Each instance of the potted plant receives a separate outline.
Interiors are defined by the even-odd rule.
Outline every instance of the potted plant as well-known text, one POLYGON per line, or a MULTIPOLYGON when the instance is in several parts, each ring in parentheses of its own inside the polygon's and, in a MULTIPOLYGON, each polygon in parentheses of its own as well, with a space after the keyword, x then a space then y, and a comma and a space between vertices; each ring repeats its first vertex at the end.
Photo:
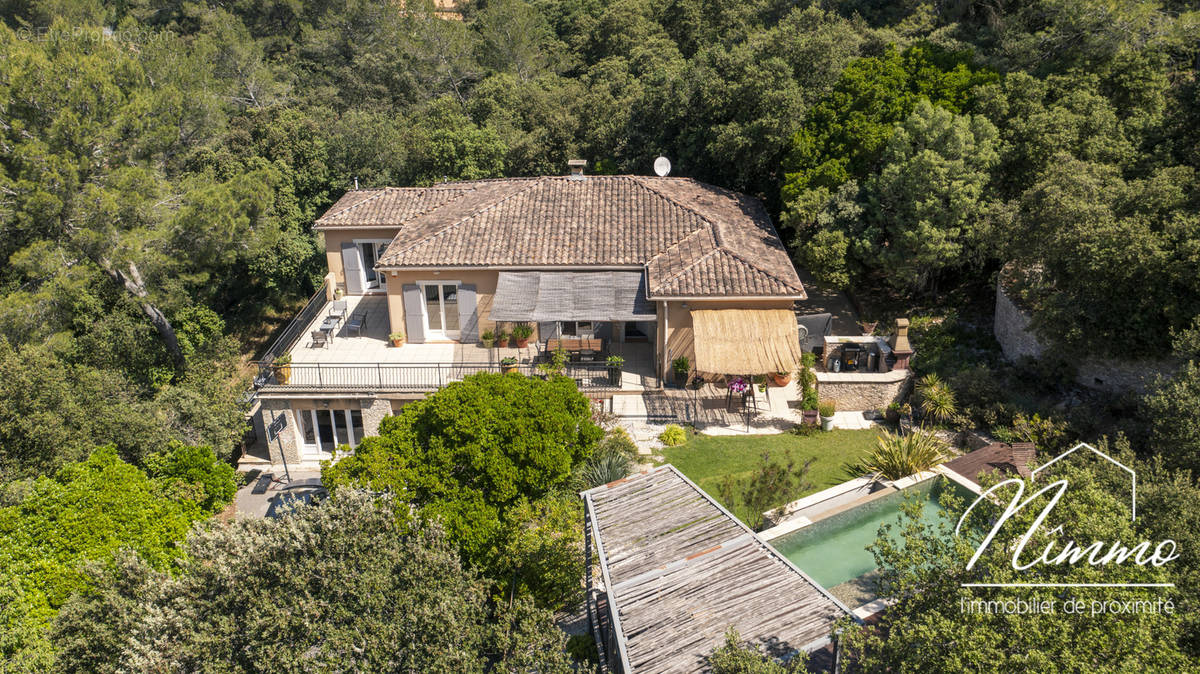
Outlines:
POLYGON ((518 358, 509 356, 501 359, 500 362, 503 374, 518 372, 518 358))
POLYGON ((393 347, 400 347, 404 345, 405 341, 405 333, 398 331, 389 334, 389 338, 391 343, 393 347))
POLYGON ((272 363, 273 368, 276 379, 280 385, 286 385, 290 379, 292 358, 290 353, 277 357, 272 363))
POLYGON ((560 376, 565 374, 568 361, 568 354, 561 348, 554 351, 548 360, 537 365, 536 369, 540 374, 541 378, 546 379, 556 376, 560 376))
POLYGON ((818 408, 820 417, 821 427, 823 431, 828 431, 832 430, 836 408, 836 404, 832 401, 829 401, 819 404, 818 408))
POLYGON ((519 348, 525 348, 533 332, 532 326, 527 323, 521 323, 513 327, 512 333, 512 337, 516 342, 516 346, 519 348))
POLYGON ((626 361, 621 355, 611 355, 606 358, 606 363, 608 367, 608 372, 610 385, 615 386, 619 386, 621 379, 621 369, 626 361))
POLYGON ((480 336, 480 340, 483 347, 489 349, 493 348, 496 340, 496 336, 494 332, 490 330, 486 330, 480 336))
POLYGON ((679 387, 683 387, 686 383, 688 379, 690 371, 690 360, 685 356, 680 356, 672 361, 671 367, 675 382, 679 387))
POLYGON ((791 382, 791 374, 788 372, 774 372, 771 376, 774 385, 778 387, 785 387, 791 382))
POLYGON ((817 360, 815 354, 808 352, 803 355, 801 364, 797 372, 797 377, 799 385, 801 416, 802 414, 802 423, 814 425, 818 423, 818 395, 816 387, 816 376, 812 368, 817 360))
POLYGON ((496 346, 503 348, 507 348, 509 343, 509 334, 502 330, 498 330, 495 335, 496 342, 496 346))
POLYGON ((767 379, 765 375, 754 375, 754 382, 758 388, 758 391, 765 394, 767 387, 767 379))
POLYGON ((900 417, 900 410, 901 406, 899 402, 891 402, 886 408, 884 412, 884 417, 887 422, 891 424, 898 424, 900 417))

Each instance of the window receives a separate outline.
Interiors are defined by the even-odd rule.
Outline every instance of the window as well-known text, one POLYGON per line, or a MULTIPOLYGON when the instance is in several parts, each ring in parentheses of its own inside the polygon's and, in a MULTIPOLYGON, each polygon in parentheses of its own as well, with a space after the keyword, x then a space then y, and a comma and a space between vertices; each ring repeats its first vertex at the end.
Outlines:
POLYGON ((589 321, 565 321, 560 323, 560 336, 590 337, 594 335, 594 330, 593 323, 589 321))

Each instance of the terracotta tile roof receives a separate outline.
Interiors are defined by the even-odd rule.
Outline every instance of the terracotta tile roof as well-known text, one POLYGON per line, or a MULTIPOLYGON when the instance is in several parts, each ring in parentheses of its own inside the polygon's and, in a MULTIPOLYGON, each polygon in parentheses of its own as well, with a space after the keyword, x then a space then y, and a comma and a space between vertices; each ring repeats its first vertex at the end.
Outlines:
POLYGON ((317 229, 393 226, 399 230, 378 263, 378 267, 493 266, 645 266, 647 274, 650 297, 785 296, 803 298, 806 292, 762 204, 757 199, 685 178, 630 176, 589 176, 583 180, 556 176, 446 183, 427 188, 387 188, 349 192, 315 223, 317 229))

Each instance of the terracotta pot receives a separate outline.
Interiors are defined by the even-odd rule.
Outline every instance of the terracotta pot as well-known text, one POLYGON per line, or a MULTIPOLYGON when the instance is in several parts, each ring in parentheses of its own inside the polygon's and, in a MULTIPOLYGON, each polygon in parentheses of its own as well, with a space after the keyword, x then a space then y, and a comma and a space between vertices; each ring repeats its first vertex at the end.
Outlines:
POLYGON ((509 338, 504 338, 502 339, 497 339, 496 345, 501 348, 508 348, 509 338))
POLYGON ((397 348, 403 346, 405 342, 403 339, 393 339, 392 341, 391 339, 392 346, 397 348))
POLYGON ((502 371, 504 374, 513 373, 518 371, 518 364, 513 364, 511 365, 502 365, 502 371))
POLYGON ((528 344, 529 338, 515 338, 516 346, 519 348, 525 348, 528 344))
POLYGON ((783 374, 775 373, 771 375, 774 385, 778 387, 785 387, 791 382, 791 376, 788 372, 783 374))

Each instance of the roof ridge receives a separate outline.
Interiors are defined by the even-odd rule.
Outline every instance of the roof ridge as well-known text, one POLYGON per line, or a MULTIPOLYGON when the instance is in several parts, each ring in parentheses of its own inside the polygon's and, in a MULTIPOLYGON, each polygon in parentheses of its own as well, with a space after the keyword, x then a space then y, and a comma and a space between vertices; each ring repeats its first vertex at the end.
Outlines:
POLYGON ((793 283, 782 278, 773 272, 765 269, 738 253, 719 244, 716 250, 724 252, 767 276, 789 287, 795 287, 793 283))
POLYGON ((667 246, 662 250, 649 257, 645 263, 647 267, 656 260, 661 257, 668 254, 671 250, 676 248, 683 244, 687 240, 700 233, 707 232, 712 233, 712 228, 698 227, 686 235, 667 246))
MULTIPOLYGON (((636 184, 669 202, 692 213, 715 229, 715 224, 708 216, 694 208, 655 188, 648 184, 643 179, 649 177, 645 176, 627 176, 636 184)), ((693 182, 699 182, 690 178, 678 177, 677 180, 690 180, 693 182)), ((718 238, 714 231, 714 239, 718 238)))
MULTIPOLYGON (((403 253, 466 222, 467 220, 490 210, 512 198, 525 193, 542 184, 540 180, 530 180, 530 185, 504 196, 497 200, 490 203, 484 207, 473 211, 454 222, 412 242, 404 248, 395 251, 396 255, 403 253)), ((387 252, 389 257, 393 254, 390 248, 387 252)))
POLYGON ((722 252, 723 248, 717 247, 712 250, 702 255, 694 260, 690 263, 682 267, 676 272, 663 280, 654 287, 656 291, 666 286, 671 282, 677 279, 700 263, 717 253, 722 252))

